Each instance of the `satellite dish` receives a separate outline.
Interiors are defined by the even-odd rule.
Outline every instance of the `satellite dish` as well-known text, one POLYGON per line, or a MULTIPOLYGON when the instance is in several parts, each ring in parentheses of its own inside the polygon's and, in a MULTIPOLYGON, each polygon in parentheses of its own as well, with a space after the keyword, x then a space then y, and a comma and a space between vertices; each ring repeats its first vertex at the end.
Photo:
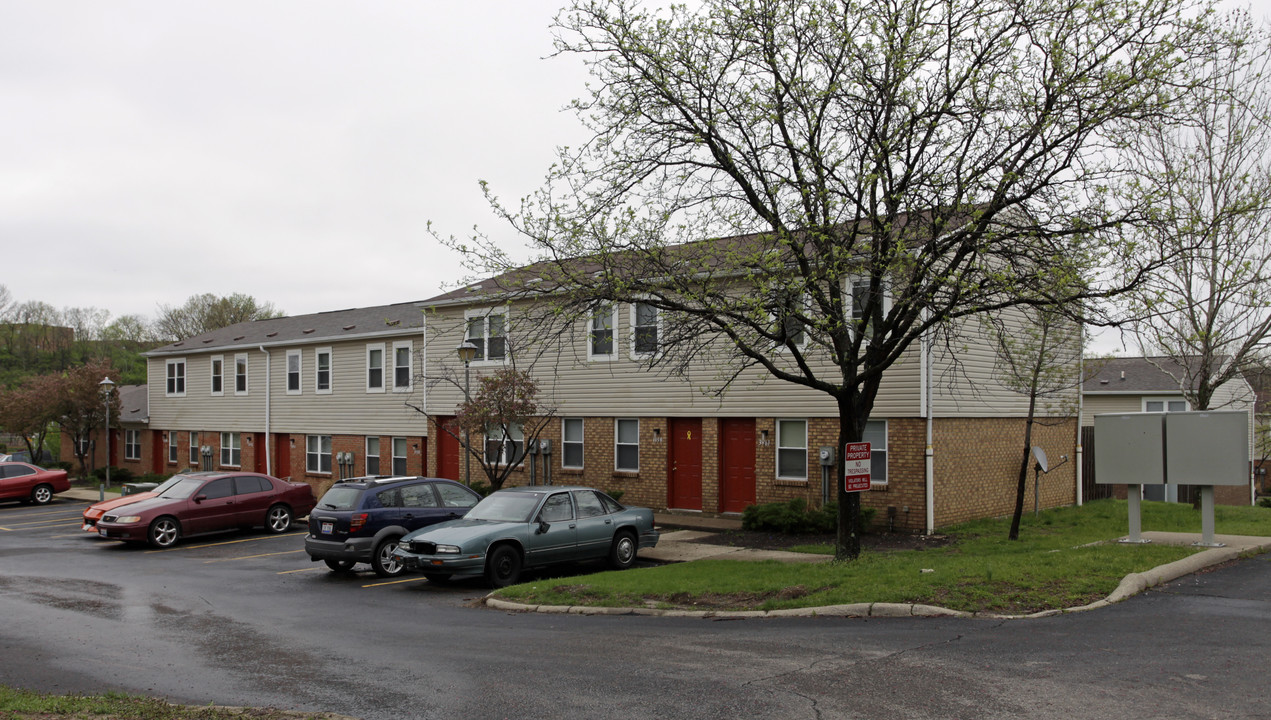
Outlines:
POLYGON ((1039 446, 1032 446, 1032 453, 1036 461, 1036 463, 1042 472, 1049 472, 1049 467, 1048 460, 1045 452, 1043 448, 1039 446))

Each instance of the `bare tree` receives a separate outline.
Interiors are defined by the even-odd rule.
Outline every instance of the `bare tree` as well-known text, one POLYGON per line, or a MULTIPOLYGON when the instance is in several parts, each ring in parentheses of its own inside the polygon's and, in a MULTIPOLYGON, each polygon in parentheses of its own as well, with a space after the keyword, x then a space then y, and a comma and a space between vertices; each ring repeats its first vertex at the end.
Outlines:
POLYGON ((272 303, 261 302, 249 295, 237 293, 222 297, 206 293, 192 296, 180 307, 159 304, 159 317, 154 324, 155 331, 162 339, 177 340, 192 337, 241 322, 279 317, 283 315, 272 303))
MULTIPOLYGON (((1115 159, 1114 129, 1168 112, 1172 89, 1192 82, 1180 70, 1198 42, 1197 3, 1168 0, 863 0, 704 0, 699 7, 645 11, 629 0, 578 0, 557 18, 557 52, 583 56, 596 80, 573 108, 594 133, 585 147, 562 150, 541 191, 510 209, 485 190, 492 203, 529 243, 538 262, 504 278, 507 296, 552 304, 561 323, 574 323, 612 302, 641 303, 659 312, 664 332, 649 364, 683 372, 701 359, 721 366, 716 393, 748 367, 828 394, 838 407, 839 446, 861 438, 884 372, 911 346, 947 323, 1022 306, 1044 307, 1116 295, 1155 269, 1162 259, 1126 246, 1112 232, 1144 215, 1143 206, 1113 203, 1103 192, 1126 170, 1115 159)), ((501 244, 479 237, 451 240, 482 276, 508 273, 519 265, 501 244)), ((860 551, 860 499, 840 488, 837 557, 854 559, 860 551)))
POLYGON ((1167 358, 1168 370, 1178 378, 1180 389, 1195 409, 1210 409, 1217 388, 1238 376, 1271 334, 1271 88, 1266 81, 1271 65, 1271 32, 1242 11, 1224 15, 1211 49, 1188 64, 1190 74, 1205 81, 1191 86, 1174 117, 1148 119, 1137 136, 1130 154, 1142 193, 1160 198, 1160 210, 1136 237, 1139 244, 1158 244, 1158 251, 1179 255, 1178 260, 1160 269, 1132 295, 1131 314, 1141 319, 1132 326, 1143 356, 1167 358))

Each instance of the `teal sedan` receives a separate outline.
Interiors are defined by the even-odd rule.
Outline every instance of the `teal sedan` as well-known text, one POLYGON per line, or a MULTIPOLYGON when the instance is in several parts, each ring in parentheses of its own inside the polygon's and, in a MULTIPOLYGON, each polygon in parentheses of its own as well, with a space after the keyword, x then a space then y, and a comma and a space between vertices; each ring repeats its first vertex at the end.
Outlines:
POLYGON ((432 582, 445 582, 455 575, 482 574, 494 588, 515 584, 523 569, 587 560, 606 559, 613 569, 625 569, 633 566, 640 548, 655 547, 660 535, 653 525, 653 512, 648 508, 626 507, 599 490, 583 487, 533 486, 498 490, 479 502, 462 519, 444 522, 404 535, 393 554, 408 572, 419 572, 432 582))

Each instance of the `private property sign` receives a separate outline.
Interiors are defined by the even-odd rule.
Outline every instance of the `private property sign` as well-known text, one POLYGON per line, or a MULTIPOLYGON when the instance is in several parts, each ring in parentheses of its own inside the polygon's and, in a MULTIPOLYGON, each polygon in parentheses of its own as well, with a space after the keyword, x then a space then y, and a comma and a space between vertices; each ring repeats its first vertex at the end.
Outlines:
POLYGON ((845 475, 845 492, 857 492, 870 490, 871 466, 871 454, 870 443, 866 442, 846 444, 843 456, 845 475))

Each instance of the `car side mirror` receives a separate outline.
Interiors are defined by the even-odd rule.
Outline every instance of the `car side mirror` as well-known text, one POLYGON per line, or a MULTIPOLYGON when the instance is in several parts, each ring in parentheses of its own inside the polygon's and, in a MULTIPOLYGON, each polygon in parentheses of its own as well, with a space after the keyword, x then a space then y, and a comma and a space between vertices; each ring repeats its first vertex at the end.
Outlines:
POLYGON ((543 534, 547 533, 550 527, 550 524, 544 520, 540 518, 536 534, 543 534))
POLYGON ((199 503, 200 503, 208 498, 205 494, 200 494, 194 498, 194 502, 199 503))

